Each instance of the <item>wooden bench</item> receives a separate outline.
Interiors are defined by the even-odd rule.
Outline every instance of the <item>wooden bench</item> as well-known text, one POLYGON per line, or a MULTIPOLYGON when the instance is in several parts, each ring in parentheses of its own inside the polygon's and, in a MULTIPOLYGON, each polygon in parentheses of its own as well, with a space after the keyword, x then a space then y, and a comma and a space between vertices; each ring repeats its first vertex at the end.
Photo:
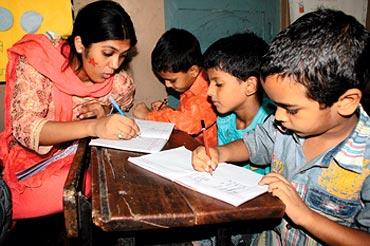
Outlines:
POLYGON ((91 213, 91 203, 87 197, 83 193, 83 177, 90 164, 90 148, 88 144, 91 139, 84 139, 80 141, 74 160, 73 164, 72 164, 64 186, 64 196, 63 194, 65 225, 67 237, 75 240, 77 245, 81 245, 80 242, 85 242, 82 244, 91 244, 90 240, 92 232, 91 226, 92 222, 91 213))

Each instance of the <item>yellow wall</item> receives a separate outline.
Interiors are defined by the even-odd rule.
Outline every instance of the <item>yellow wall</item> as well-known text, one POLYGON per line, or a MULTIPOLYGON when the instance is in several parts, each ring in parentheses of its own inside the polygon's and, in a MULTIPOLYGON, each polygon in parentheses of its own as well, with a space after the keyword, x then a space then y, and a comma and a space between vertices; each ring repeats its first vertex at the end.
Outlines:
POLYGON ((71 0, 0 0, 0 7, 4 8, 12 13, 14 22, 12 27, 5 31, 0 31, 0 81, 5 81, 5 69, 7 61, 6 49, 10 47, 15 42, 21 38, 26 33, 21 26, 21 16, 27 11, 32 11, 36 12, 42 16, 43 20, 39 28, 35 33, 43 33, 47 31, 52 31, 62 35, 70 34, 72 27, 72 17, 71 0))

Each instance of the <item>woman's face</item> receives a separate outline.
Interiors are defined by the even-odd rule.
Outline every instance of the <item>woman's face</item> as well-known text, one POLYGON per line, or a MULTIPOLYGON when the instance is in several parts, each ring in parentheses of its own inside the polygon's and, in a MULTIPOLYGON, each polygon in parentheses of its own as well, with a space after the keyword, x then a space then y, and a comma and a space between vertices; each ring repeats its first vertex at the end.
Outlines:
POLYGON ((109 40, 95 43, 92 43, 89 48, 82 47, 79 51, 78 47, 76 51, 82 53, 82 68, 77 75, 82 81, 90 82, 95 83, 101 83, 114 75, 125 59, 128 51, 131 47, 130 40, 109 40))

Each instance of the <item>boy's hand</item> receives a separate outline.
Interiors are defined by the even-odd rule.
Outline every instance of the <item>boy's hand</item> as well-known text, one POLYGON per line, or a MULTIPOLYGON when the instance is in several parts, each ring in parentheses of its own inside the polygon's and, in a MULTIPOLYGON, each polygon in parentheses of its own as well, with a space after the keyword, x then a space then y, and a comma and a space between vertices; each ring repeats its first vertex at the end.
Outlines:
POLYGON ((93 100, 92 101, 86 102, 80 105, 78 109, 78 113, 77 117, 80 119, 93 118, 100 118, 106 115, 107 115, 107 107, 104 106, 97 101, 93 100))
POLYGON ((154 111, 158 111, 168 106, 165 105, 167 105, 167 101, 165 100, 158 100, 151 103, 151 110, 154 111))
POLYGON ((137 104, 136 104, 133 109, 133 116, 139 119, 144 119, 148 116, 147 115, 150 111, 149 109, 144 102, 142 102, 137 104))
POLYGON ((204 146, 199 146, 199 147, 195 149, 192 153, 192 165, 195 170, 199 171, 204 172, 204 171, 212 173, 217 167, 219 162, 219 153, 218 149, 214 148, 210 148, 209 151, 211 158, 208 157, 204 146))
POLYGON ((305 221, 313 211, 309 208, 308 208, 296 191, 295 187, 287 180, 281 175, 276 173, 269 173, 263 177, 259 183, 261 185, 268 185, 268 190, 272 195, 277 197, 285 204, 286 208, 285 212, 290 219, 297 225, 304 225, 305 221))

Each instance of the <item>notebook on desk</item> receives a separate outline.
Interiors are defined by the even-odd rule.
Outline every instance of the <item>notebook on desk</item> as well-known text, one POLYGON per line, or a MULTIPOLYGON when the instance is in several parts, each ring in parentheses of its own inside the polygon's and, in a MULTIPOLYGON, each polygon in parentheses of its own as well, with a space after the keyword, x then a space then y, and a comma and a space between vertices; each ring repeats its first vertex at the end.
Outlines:
POLYGON ((134 138, 127 140, 119 139, 121 140, 113 140, 100 138, 92 139, 88 145, 97 146, 138 152, 151 153, 159 152, 163 148, 167 142, 171 134, 174 127, 173 123, 155 121, 135 119, 136 122, 140 129, 140 135, 134 138))
POLYGON ((241 167, 235 165, 224 163, 220 163, 212 175, 206 172, 199 172, 193 169, 191 162, 191 152, 184 147, 162 151, 158 153, 150 154, 138 157, 129 157, 129 162, 141 167, 188 188, 228 203, 237 206, 262 194, 267 191, 267 186, 261 186, 257 184, 262 177, 262 175, 241 167))

